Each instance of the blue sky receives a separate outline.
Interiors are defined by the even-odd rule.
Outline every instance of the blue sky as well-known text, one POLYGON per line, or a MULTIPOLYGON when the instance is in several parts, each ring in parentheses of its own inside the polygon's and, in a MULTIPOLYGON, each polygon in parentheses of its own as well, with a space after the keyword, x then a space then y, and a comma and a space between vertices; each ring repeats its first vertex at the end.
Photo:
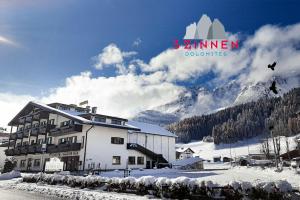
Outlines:
MULTIPOLYGON (((161 52, 171 46, 174 39, 183 37, 187 25, 194 21, 198 21, 201 15, 205 13, 212 18, 219 18, 225 26, 226 30, 235 33, 251 34, 264 24, 276 24, 282 26, 299 22, 300 18, 299 11, 300 3, 296 1, 269 1, 265 0, 237 1, 233 0, 223 1, 186 1, 174 0, 170 1, 122 0, 90 0, 86 1, 72 0, 44 0, 40 1, 24 0, 22 4, 14 0, 0 4, 0 36, 5 36, 15 42, 19 46, 0 45, 0 68, 2 76, 0 83, 0 92, 9 92, 20 94, 41 95, 42 92, 47 92, 49 88, 57 87, 64 84, 66 78, 87 70, 92 71, 93 76, 114 76, 114 70, 107 68, 103 70, 97 70, 93 68, 93 57, 100 53, 103 48, 111 43, 117 44, 119 48, 125 51, 138 51, 137 57, 147 62, 161 52), (131 44, 139 37, 142 43, 137 47, 131 44)), ((202 82, 206 77, 199 77, 202 82)))

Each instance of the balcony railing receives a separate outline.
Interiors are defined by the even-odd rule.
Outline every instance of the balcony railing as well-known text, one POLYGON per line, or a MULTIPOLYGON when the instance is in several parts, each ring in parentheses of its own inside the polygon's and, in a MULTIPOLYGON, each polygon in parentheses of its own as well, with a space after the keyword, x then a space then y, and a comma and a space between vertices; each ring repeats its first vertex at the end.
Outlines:
POLYGON ((66 144, 52 145, 48 145, 47 149, 47 153, 55 153, 62 152, 73 151, 77 151, 81 149, 81 143, 64 143, 66 144))
POLYGON ((16 134, 16 138, 18 139, 22 139, 23 137, 23 131, 17 131, 16 134))
POLYGON ((12 140, 16 140, 17 138, 17 134, 15 133, 11 133, 10 136, 11 141, 12 140))
POLYGON ((39 127, 35 127, 31 129, 31 136, 37 136, 39 132, 39 127))
POLYGON ((29 128, 25 129, 24 132, 23 137, 27 138, 28 137, 30 132, 31 132, 31 129, 29 128))
POLYGON ((20 155, 21 153, 21 147, 16 147, 14 150, 14 155, 20 155))
POLYGON ((33 118, 32 116, 27 116, 25 119, 26 122, 31 122, 33 118))
POLYGON ((19 122, 20 124, 24 124, 25 122, 25 118, 19 118, 19 122))
POLYGON ((20 149, 20 154, 27 154, 28 152, 28 145, 23 146, 19 147, 20 149))
POLYGON ((52 136, 55 136, 69 134, 77 132, 82 132, 82 125, 76 124, 70 124, 70 125, 59 127, 61 128, 55 128, 50 130, 50 134, 48 135, 52 136))
POLYGON ((33 145, 29 145, 28 148, 28 154, 42 153, 42 144, 31 144, 33 145))

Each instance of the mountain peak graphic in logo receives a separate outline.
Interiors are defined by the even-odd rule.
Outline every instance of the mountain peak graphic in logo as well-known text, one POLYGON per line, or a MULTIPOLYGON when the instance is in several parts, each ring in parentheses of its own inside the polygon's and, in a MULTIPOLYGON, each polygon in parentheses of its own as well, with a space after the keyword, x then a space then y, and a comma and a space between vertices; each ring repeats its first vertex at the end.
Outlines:
POLYGON ((213 22, 211 21, 210 17, 205 14, 202 16, 197 24, 195 22, 186 27, 186 33, 184 37, 184 39, 199 39, 203 40, 220 39, 227 39, 227 38, 224 26, 223 25, 218 19, 214 19, 213 22))

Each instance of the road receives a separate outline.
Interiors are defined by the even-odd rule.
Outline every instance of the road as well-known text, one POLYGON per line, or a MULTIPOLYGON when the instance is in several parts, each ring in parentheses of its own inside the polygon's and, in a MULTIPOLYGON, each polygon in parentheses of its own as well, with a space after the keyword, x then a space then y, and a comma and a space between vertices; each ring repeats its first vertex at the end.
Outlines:
POLYGON ((28 192, 16 190, 9 190, 0 188, 0 199, 3 200, 62 200, 62 199, 54 197, 45 196, 40 194, 28 192))

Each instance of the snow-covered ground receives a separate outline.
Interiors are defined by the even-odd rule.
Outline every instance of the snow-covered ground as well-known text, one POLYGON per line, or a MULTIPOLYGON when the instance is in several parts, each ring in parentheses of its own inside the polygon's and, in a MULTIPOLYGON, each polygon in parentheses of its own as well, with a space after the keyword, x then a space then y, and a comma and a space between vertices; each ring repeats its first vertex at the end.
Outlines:
MULTIPOLYGON (((243 181, 252 183, 254 185, 261 182, 278 181, 286 180, 292 185, 294 189, 300 190, 300 175, 294 169, 286 168, 281 172, 275 172, 275 168, 269 168, 263 169, 259 167, 232 167, 227 163, 219 163, 204 163, 205 171, 187 171, 175 169, 162 169, 134 170, 132 171, 131 176, 138 178, 144 176, 165 177, 174 179, 182 176, 196 179, 199 181, 211 181, 219 185, 226 185, 234 181, 243 182, 243 181)), ((129 194, 109 192, 104 192, 98 189, 93 190, 87 189, 72 188, 67 186, 55 185, 49 185, 38 183, 39 184, 31 183, 22 183, 20 178, 0 181, 0 188, 15 189, 24 191, 37 193, 68 199, 92 200, 101 199, 120 199, 124 200, 139 199, 147 199, 150 197, 145 197, 129 194)), ((106 177, 123 177, 123 172, 121 171, 102 172, 101 176, 106 177)))
POLYGON ((150 199, 146 196, 139 196, 131 194, 126 194, 111 192, 106 192, 99 190, 82 189, 76 188, 71 188, 66 186, 54 185, 41 184, 31 183, 22 183, 20 177, 19 179, 15 179, 3 181, 0 181, 0 188, 14 190, 19 190, 29 192, 37 193, 62 199, 73 200, 130 200, 136 200, 138 199, 143 200, 150 199))
MULTIPOLYGON (((193 142, 186 144, 176 144, 177 149, 178 148, 191 148, 195 153, 194 155, 198 156, 201 158, 208 160, 213 160, 213 157, 217 156, 226 157, 236 157, 241 156, 248 155, 248 153, 252 154, 261 153, 262 147, 262 138, 260 137, 256 137, 251 139, 240 141, 230 145, 231 144, 222 144, 216 145, 212 142, 205 142, 201 141, 193 142)), ((295 140, 294 142, 295 137, 299 137, 300 135, 296 135, 298 136, 288 137, 289 144, 289 148, 290 150, 295 149, 296 145, 295 140)), ((281 137, 281 149, 280 153, 282 154, 287 152, 286 143, 285 137, 281 137)), ((269 141, 271 152, 273 148, 273 146, 270 138, 269 141)))

